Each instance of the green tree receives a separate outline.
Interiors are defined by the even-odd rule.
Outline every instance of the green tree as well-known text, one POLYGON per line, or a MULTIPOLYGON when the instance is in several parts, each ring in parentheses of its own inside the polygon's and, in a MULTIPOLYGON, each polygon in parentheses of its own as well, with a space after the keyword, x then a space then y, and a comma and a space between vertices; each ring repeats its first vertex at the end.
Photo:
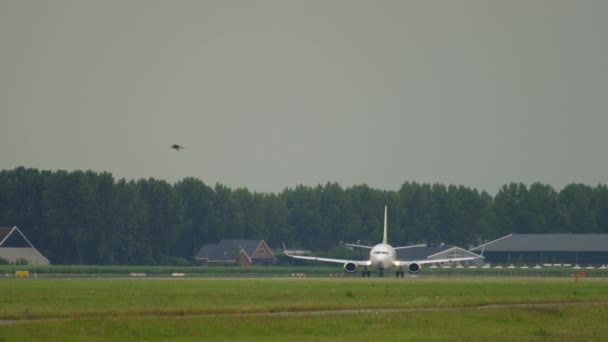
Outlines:
POLYGON ((594 190, 596 201, 597 206, 596 213, 596 225, 598 233, 608 233, 608 187, 605 185, 598 185, 594 190))
POLYGON ((168 182, 152 179, 138 182, 138 194, 147 211, 148 220, 148 229, 151 246, 150 245, 153 261, 159 264, 163 258, 171 255, 172 248, 180 232, 178 231, 180 218, 179 215, 180 209, 178 199, 172 186, 168 182))
POLYGON ((112 175, 108 173, 97 174, 91 171, 88 171, 80 174, 80 190, 82 201, 82 220, 83 218, 81 233, 87 236, 83 239, 87 242, 85 249, 84 256, 84 263, 91 264, 107 264, 112 262, 114 252, 119 243, 116 239, 117 234, 116 230, 115 217, 113 209, 113 202, 114 180, 112 175))
POLYGON ((267 238, 267 244, 274 246, 278 246, 284 242, 292 246, 294 242, 294 227, 288 223, 288 210, 286 203, 282 195, 269 194, 264 197, 264 208, 265 218, 264 220, 269 231, 269 235, 267 238))
POLYGON ((527 215, 523 206, 526 200, 527 192, 527 187, 523 184, 512 183, 502 187, 494 198, 492 209, 494 214, 496 228, 498 235, 502 236, 514 233, 531 233, 528 223, 527 215))
POLYGON ((559 202, 563 209, 566 219, 565 231, 571 233, 594 233, 599 231, 596 218, 597 204, 592 187, 581 184, 570 184, 561 191, 558 198, 559 202))
POLYGON ((407 238, 410 243, 416 243, 425 242, 432 245, 442 243, 438 228, 439 213, 439 205, 433 195, 432 188, 429 184, 404 183, 399 191, 401 201, 406 209, 407 214, 404 219, 405 229, 407 233, 407 238))
POLYGON ((215 232, 216 240, 209 242, 216 242, 223 238, 239 238, 242 236, 234 236, 232 235, 235 230, 233 227, 234 222, 241 220, 235 218, 235 208, 232 197, 232 190, 224 185, 216 184, 215 189, 215 199, 213 209, 212 222, 215 232))
POLYGON ((94 237, 91 227, 87 226, 85 215, 85 202, 81 186, 83 172, 79 171, 69 173, 65 171, 57 171, 45 178, 44 189, 42 197, 42 206, 44 214, 45 225, 49 227, 49 231, 51 242, 51 252, 48 257, 56 263, 61 264, 68 263, 85 264, 88 250, 91 246, 94 237))
POLYGON ((175 191, 180 201, 181 212, 180 233, 176 239, 176 243, 173 249, 173 255, 188 259, 192 258, 202 245, 208 242, 217 240, 218 237, 212 224, 212 219, 215 196, 213 189, 200 180, 193 178, 187 178, 175 184, 175 191))
POLYGON ((323 222, 319 210, 320 202, 319 195, 321 190, 320 186, 314 188, 301 185, 292 190, 286 190, 286 201, 289 212, 288 217, 288 223, 294 227, 295 238, 297 247, 321 249, 327 249, 336 245, 336 241, 329 241, 324 238, 323 222))
POLYGON ((146 200, 146 193, 141 190, 146 186, 146 180, 138 180, 140 181, 128 183, 125 191, 129 194, 130 200, 127 207, 128 216, 124 220, 125 227, 123 237, 124 238, 122 250, 126 256, 126 263, 130 265, 151 265, 157 262, 154 258, 152 250, 153 246, 152 239, 152 233, 150 226, 151 216, 149 212, 151 210, 146 200))
MULTIPOLYGON (((346 191, 350 196, 351 208, 350 221, 353 228, 350 236, 346 236, 345 239, 348 242, 353 242, 370 245, 380 242, 383 234, 382 230, 383 224, 383 212, 385 203, 381 191, 372 189, 365 184, 354 186, 346 191)), ((397 210, 390 209, 391 213, 389 217, 398 217, 397 210)), ((395 233, 391 228, 391 234, 395 233)), ((391 235, 391 241, 395 235, 391 235)))

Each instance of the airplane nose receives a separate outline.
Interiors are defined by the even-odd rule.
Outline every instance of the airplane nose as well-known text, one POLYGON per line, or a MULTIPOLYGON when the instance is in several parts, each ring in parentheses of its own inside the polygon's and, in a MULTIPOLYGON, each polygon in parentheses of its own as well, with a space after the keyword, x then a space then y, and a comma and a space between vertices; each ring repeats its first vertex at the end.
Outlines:
POLYGON ((386 259, 387 261, 387 256, 385 255, 377 255, 375 258, 375 264, 379 266, 376 267, 383 267, 385 263, 386 259))

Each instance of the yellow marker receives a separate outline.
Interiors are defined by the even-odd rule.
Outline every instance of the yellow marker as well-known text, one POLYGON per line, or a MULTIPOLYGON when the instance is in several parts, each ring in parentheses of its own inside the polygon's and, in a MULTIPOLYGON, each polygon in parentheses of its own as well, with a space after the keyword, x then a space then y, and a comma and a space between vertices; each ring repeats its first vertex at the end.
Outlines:
POLYGON ((15 274, 15 276, 23 278, 24 277, 29 277, 29 271, 16 271, 15 274))

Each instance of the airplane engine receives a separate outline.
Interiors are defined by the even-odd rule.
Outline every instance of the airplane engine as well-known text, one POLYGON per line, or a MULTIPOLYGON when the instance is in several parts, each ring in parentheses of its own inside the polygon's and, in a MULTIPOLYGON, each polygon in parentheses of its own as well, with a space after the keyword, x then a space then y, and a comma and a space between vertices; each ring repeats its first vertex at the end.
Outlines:
POLYGON ((411 274, 415 274, 419 272, 420 272, 420 268, 421 268, 419 264, 415 263, 412 263, 408 265, 408 272, 411 274))
POLYGON ((349 262, 344 265, 344 269, 346 272, 351 273, 356 272, 357 268, 357 265, 355 263, 349 262))

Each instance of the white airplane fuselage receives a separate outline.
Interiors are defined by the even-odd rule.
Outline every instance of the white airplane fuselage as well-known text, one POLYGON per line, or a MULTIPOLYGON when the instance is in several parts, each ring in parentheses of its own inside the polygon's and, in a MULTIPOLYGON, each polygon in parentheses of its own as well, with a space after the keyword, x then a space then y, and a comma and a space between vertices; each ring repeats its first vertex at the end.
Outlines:
POLYGON ((371 267, 379 269, 386 269, 394 267, 394 261, 397 259, 396 252, 393 247, 387 244, 382 243, 376 245, 371 248, 370 255, 371 267))

